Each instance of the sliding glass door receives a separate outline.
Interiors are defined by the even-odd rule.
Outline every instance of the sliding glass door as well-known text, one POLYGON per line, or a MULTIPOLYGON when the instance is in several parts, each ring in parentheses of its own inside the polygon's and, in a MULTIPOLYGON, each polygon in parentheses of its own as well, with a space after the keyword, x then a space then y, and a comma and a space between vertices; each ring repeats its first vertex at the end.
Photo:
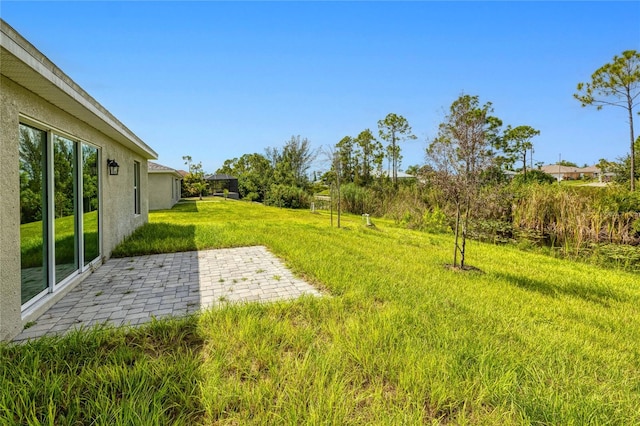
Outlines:
POLYGON ((31 126, 20 124, 20 188, 21 210, 21 299, 24 308, 47 293, 55 291, 57 286, 86 267, 100 256, 99 204, 99 150, 91 145, 70 139, 54 132, 41 130, 31 126))
POLYGON ((76 157, 76 143, 57 135, 53 135, 53 186, 54 190, 53 205, 54 221, 53 225, 55 262, 54 275, 56 284, 62 281, 78 269, 78 247, 77 232, 78 228, 77 217, 78 210, 76 200, 77 188, 76 157))
POLYGON ((46 162, 46 132, 30 127, 21 125, 19 134, 20 142, 19 148, 20 160, 20 213, 21 273, 21 303, 23 304, 44 292, 48 289, 47 276, 47 229, 46 162))
POLYGON ((84 248, 83 252, 84 262, 84 267, 100 256, 99 217, 99 196, 98 184, 99 180, 98 169, 98 161, 99 153, 97 148, 86 144, 82 144, 82 206, 83 240, 84 248))

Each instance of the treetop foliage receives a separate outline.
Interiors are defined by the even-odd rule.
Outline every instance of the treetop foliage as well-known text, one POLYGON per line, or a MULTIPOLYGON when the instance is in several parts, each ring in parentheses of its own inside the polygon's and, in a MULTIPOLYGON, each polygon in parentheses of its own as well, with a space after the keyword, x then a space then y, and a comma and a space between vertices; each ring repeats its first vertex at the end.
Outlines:
POLYGON ((266 147, 264 155, 258 153, 246 154, 240 157, 226 160, 216 172, 230 174, 238 179, 239 194, 242 198, 281 206, 304 205, 306 199, 300 195, 300 191, 307 191, 310 186, 308 172, 317 155, 318 151, 311 148, 310 140, 299 136, 293 136, 281 147, 266 147), (295 204, 289 201, 296 199, 295 204))
POLYGON ((635 108, 638 104, 640 93, 640 53, 634 50, 625 50, 620 57, 615 55, 612 62, 605 64, 594 72, 591 77, 591 82, 577 84, 577 92, 573 96, 580 102, 583 107, 594 105, 599 111, 604 105, 624 108, 628 114, 630 153, 629 181, 631 191, 635 190, 636 171, 635 157, 633 113, 635 108))
POLYGON ((187 155, 182 157, 188 168, 188 173, 183 179, 183 191, 187 197, 193 197, 198 196, 201 200, 204 195, 208 195, 208 185, 205 179, 205 174, 201 162, 194 163, 192 157, 187 155))
POLYGON ((397 186, 397 173, 399 165, 400 155, 400 151, 399 142, 407 140, 416 139, 416 136, 412 134, 412 129, 405 117, 390 112, 384 119, 378 121, 379 137, 388 143, 387 148, 387 153, 392 165, 392 182, 397 186))
POLYGON ((591 82, 586 83, 580 82, 577 86, 578 93, 574 93, 574 98, 581 102, 582 106, 596 105, 599 110, 605 105, 609 105, 627 108, 637 106, 638 97, 640 93, 640 53, 634 50, 625 50, 621 56, 615 55, 612 62, 604 65, 596 70, 591 77, 591 82))

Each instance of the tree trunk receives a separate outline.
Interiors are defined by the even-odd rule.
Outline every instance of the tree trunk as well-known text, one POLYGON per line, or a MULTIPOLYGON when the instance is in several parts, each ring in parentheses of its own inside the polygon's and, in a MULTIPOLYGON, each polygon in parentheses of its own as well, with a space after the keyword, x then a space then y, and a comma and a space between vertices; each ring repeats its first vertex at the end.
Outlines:
POLYGON ((632 106, 633 98, 632 100, 628 87, 627 90, 628 111, 629 115, 630 135, 630 151, 631 155, 630 160, 630 188, 633 193, 635 190, 635 143, 633 121, 633 113, 632 106))
POLYGON ((337 200, 337 227, 340 228, 341 226, 341 194, 340 179, 338 179, 337 190, 338 199, 337 200))
POLYGON ((462 234, 461 253, 460 268, 462 269, 464 268, 465 260, 466 241, 467 229, 469 217, 469 199, 467 199, 466 202, 466 208, 465 217, 462 229, 462 234))
POLYGON ((458 242, 459 236, 460 214, 460 207, 459 202, 456 206, 456 220, 455 231, 454 246, 453 267, 455 268, 457 265, 458 242))
POLYGON ((393 171, 392 169, 393 177, 392 179, 394 187, 395 188, 397 189, 397 157, 396 142, 395 133, 393 133, 392 136, 392 145, 393 171))
POLYGON ((333 192, 334 194, 333 188, 333 184, 331 184, 330 189, 330 217, 331 227, 333 227, 333 192))

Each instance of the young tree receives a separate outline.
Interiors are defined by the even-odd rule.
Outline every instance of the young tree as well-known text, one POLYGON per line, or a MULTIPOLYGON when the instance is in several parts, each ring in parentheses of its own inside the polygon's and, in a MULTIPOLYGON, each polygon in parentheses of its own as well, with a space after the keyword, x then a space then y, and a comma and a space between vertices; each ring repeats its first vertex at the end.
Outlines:
POLYGON ((267 158, 271 163, 274 170, 274 179, 276 184, 280 184, 288 186, 295 186, 299 188, 305 188, 309 180, 306 174, 317 155, 317 151, 311 148, 310 141, 306 138, 302 138, 299 136, 292 136, 290 140, 286 142, 282 149, 271 147, 266 149, 267 158))
POLYGON ((604 177, 605 173, 612 171, 615 167, 614 163, 606 159, 602 158, 601 158, 596 165, 600 170, 599 177, 599 181, 602 182, 604 181, 604 177))
POLYGON ((457 267, 457 257, 460 253, 460 269, 465 267, 465 259, 466 239, 470 213, 478 196, 482 172, 491 165, 494 153, 491 148, 496 142, 499 130, 502 124, 499 119, 490 115, 494 111, 490 102, 480 106, 478 96, 462 95, 452 104, 444 122, 439 125, 438 134, 427 149, 427 158, 433 166, 436 179, 445 195, 455 206, 455 234, 453 267, 457 267))
POLYGON ((595 71, 591 77, 591 82, 577 84, 577 92, 573 95, 584 106, 596 106, 598 110, 605 106, 614 106, 624 108, 627 112, 628 116, 630 139, 630 185, 631 191, 635 191, 635 171, 636 167, 635 160, 633 112, 638 103, 638 97, 640 93, 640 53, 634 50, 626 50, 619 56, 615 55, 612 62, 604 65, 595 71))
MULTIPOLYGON (((341 176, 343 175, 342 166, 342 159, 339 152, 334 152, 333 159, 333 168, 335 172, 335 187, 337 191, 337 227, 340 228, 341 226, 341 188, 342 180, 341 176)), ((333 193, 331 198, 333 202, 333 193)))
MULTIPOLYGON (((329 146, 325 149, 322 150, 323 157, 330 163, 330 169, 323 176, 323 181, 330 186, 330 210, 331 226, 333 226, 333 216, 334 198, 337 202, 337 227, 341 228, 341 185, 343 182, 342 178, 343 172, 342 170, 343 160, 339 149, 340 141, 336 146, 329 146)), ((343 141, 349 137, 344 137, 341 141, 343 141)))
POLYGON ((412 134, 412 129, 405 117, 391 113, 389 113, 384 119, 378 121, 379 133, 380 138, 384 140, 388 143, 387 150, 387 154, 391 162, 392 170, 392 181, 395 186, 397 186, 397 171, 398 171, 400 151, 399 142, 410 139, 416 139, 416 136, 412 134))
POLYGON ((507 126, 502 136, 503 149, 507 156, 509 162, 514 163, 519 158, 522 162, 522 168, 525 179, 527 170, 526 165, 527 155, 527 151, 533 150, 533 145, 530 140, 535 136, 539 135, 540 131, 535 129, 530 126, 522 125, 514 128, 507 126))
MULTIPOLYGON (((337 151, 335 153, 340 164, 341 181, 345 183, 349 182, 353 182, 356 176, 355 163, 356 160, 354 150, 354 142, 353 138, 349 136, 346 136, 337 143, 336 147, 337 151)), ((334 170, 338 170, 335 166, 335 159, 334 162, 334 170)))
POLYGON ((419 175, 421 166, 417 164, 415 165, 408 166, 405 172, 410 175, 413 176, 417 176, 419 175))
POLYGON ((187 196, 199 196, 201 201, 208 187, 207 183, 204 177, 204 173, 201 162, 194 164, 191 156, 182 156, 183 159, 188 167, 188 173, 183 180, 183 188, 187 196))
POLYGON ((360 168, 359 175, 363 186, 365 186, 371 183, 373 172, 376 171, 380 172, 384 155, 382 149, 382 144, 375 138, 370 129, 364 129, 355 139, 355 144, 359 147, 359 151, 356 154, 360 168))

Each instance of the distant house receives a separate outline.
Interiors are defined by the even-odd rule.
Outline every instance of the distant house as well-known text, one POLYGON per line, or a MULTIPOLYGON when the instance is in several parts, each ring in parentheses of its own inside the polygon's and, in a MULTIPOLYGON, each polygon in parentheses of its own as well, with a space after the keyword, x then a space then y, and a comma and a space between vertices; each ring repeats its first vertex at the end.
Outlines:
POLYGON ((601 170, 595 166, 583 167, 579 167, 559 165, 555 164, 556 165, 550 165, 542 166, 540 170, 552 176, 558 181, 565 180, 592 179, 601 179, 601 170))
POLYGON ((148 220, 148 194, 147 161, 158 157, 154 151, 15 30, 0 18, 0 169, 2 173, 0 188, 0 340, 8 340, 18 334, 26 323, 34 320, 77 285, 109 256, 117 244, 148 220))
POLYGON ((177 170, 149 161, 148 166, 149 203, 149 210, 171 209, 181 198, 182 175, 177 170))
MULTIPOLYGON (((397 179, 402 180, 407 180, 416 179, 416 176, 412 175, 406 173, 401 171, 397 171, 396 173, 397 179)), ((380 177, 379 176, 392 178, 393 174, 390 172, 386 170, 382 170, 381 172, 377 172, 373 174, 378 177, 380 177)))
POLYGON ((503 173, 506 179, 511 180, 518 174, 517 172, 510 170, 504 170, 503 173))

